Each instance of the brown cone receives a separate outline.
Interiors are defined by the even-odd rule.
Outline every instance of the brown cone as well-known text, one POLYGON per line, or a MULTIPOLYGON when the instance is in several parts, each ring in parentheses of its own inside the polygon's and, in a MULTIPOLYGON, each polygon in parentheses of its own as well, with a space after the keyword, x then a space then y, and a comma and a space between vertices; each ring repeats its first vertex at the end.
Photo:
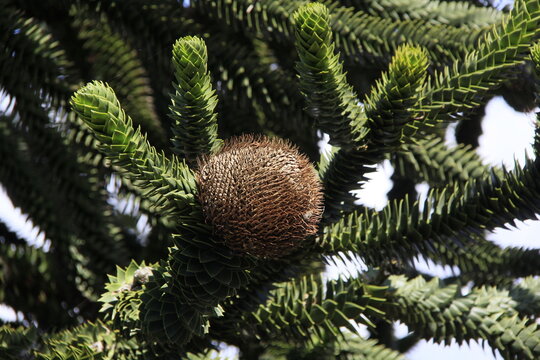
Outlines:
POLYGON ((314 168, 306 157, 298 153, 297 149, 285 141, 245 135, 227 141, 221 150, 215 154, 200 159, 197 175, 199 190, 199 197, 207 222, 213 226, 215 235, 223 239, 230 248, 244 254, 248 254, 259 257, 278 258, 288 254, 300 246, 307 237, 317 232, 317 226, 322 214, 322 190, 319 178, 314 168))

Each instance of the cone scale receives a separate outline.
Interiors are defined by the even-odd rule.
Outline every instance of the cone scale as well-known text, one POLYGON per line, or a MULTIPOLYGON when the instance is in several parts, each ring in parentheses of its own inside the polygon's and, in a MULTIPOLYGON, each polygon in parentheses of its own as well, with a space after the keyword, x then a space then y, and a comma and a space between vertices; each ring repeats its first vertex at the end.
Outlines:
POLYGON ((214 154, 200 159, 197 174, 199 197, 207 222, 213 226, 215 236, 223 240, 228 247, 242 254, 247 254, 258 257, 278 258, 289 254, 303 244, 305 240, 317 232, 317 226, 322 214, 322 188, 315 169, 306 157, 298 153, 297 149, 285 141, 246 135, 228 141, 221 150, 214 154))

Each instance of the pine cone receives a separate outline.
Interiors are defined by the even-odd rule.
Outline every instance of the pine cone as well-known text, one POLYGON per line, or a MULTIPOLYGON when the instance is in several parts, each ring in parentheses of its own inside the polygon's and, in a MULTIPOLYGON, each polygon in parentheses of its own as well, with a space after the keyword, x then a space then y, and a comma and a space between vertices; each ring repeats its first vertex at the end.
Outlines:
POLYGON ((244 135, 227 141, 221 150, 212 155, 201 158, 198 162, 197 180, 199 187, 199 197, 207 222, 213 226, 215 236, 221 238, 228 247, 241 253, 259 257, 276 258, 289 254, 303 243, 308 237, 317 233, 317 226, 322 214, 322 188, 316 171, 307 158, 288 142, 259 136, 244 135))

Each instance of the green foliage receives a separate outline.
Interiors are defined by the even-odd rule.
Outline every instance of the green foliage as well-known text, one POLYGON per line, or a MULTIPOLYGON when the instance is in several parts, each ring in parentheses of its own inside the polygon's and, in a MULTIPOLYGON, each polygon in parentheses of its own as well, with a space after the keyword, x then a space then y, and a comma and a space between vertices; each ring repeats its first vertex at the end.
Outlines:
POLYGON ((351 146, 365 135, 363 131, 366 118, 351 86, 347 84, 338 53, 334 54, 334 45, 331 39, 331 32, 329 24, 329 11, 324 5, 316 3, 304 6, 294 14, 296 43, 299 57, 297 68, 299 74, 300 88, 304 94, 310 114, 317 120, 316 126, 330 135, 330 144, 347 147, 351 146))
POLYGON ((420 101, 418 94, 422 91, 427 75, 427 71, 429 63, 427 56, 421 48, 405 46, 397 49, 389 66, 388 73, 383 73, 375 88, 366 100, 366 115, 370 119, 372 132, 371 141, 382 147, 398 147, 402 141, 403 134, 410 137, 415 131, 414 122, 420 115, 412 111, 420 101))
POLYGON ((71 11, 73 18, 73 26, 83 43, 83 50, 94 55, 90 62, 89 77, 107 82, 118 91, 118 96, 125 101, 126 110, 133 116, 136 125, 140 125, 150 135, 153 142, 162 146, 165 134, 154 108, 154 102, 147 72, 132 45, 124 41, 121 36, 111 28, 110 21, 105 14, 98 16, 88 16, 89 11, 86 5, 79 8, 73 7, 71 11))
POLYGON ((131 181, 138 181, 141 187, 150 190, 144 195, 151 197, 157 194, 156 205, 163 206, 164 211, 176 212, 181 215, 190 213, 195 206, 194 195, 196 191, 194 176, 190 169, 183 163, 174 158, 170 160, 163 154, 158 153, 147 141, 140 131, 133 128, 131 118, 127 116, 121 107, 112 89, 99 82, 94 82, 79 90, 72 99, 72 107, 94 132, 94 135, 99 142, 100 150, 106 154, 111 163, 130 175, 131 181))
POLYGON ((492 287, 483 287, 475 289, 465 296, 460 296, 458 287, 454 285, 443 286, 437 278, 428 282, 420 277, 410 280, 402 276, 392 276, 388 280, 390 294, 397 306, 389 310, 389 315, 399 319, 427 338, 448 342, 453 338, 459 343, 476 338, 484 339, 494 348, 498 349, 505 358, 512 359, 536 359, 540 354, 539 339, 539 330, 537 324, 529 319, 519 316, 515 299, 509 296, 508 291, 502 291, 492 287))
POLYGON ((351 148, 342 148, 336 152, 325 170, 323 179, 325 186, 326 208, 325 216, 330 219, 336 219, 340 211, 350 212, 354 207, 355 198, 351 195, 349 191, 360 188, 359 182, 367 179, 365 175, 373 170, 373 166, 383 160, 386 154, 397 149, 403 142, 410 141, 410 137, 416 132, 418 114, 413 110, 420 101, 419 96, 424 84, 428 62, 425 54, 421 49, 412 47, 402 47, 397 50, 390 64, 388 73, 383 73, 372 92, 366 100, 365 115, 369 120, 364 137, 351 148))
POLYGON ((11 306, 15 306, 26 318, 55 327, 74 325, 76 321, 73 310, 84 298, 71 284, 67 284, 57 280, 60 274, 54 266, 61 263, 50 254, 43 251, 27 245, 23 242, 18 244, 9 244, 3 243, 1 251, 0 268, 2 276, 0 282, 2 289, 0 293, 0 301, 11 306), (61 305, 63 301, 68 309, 61 305))
POLYGON ((540 3, 533 1, 525 2, 517 1, 510 16, 504 19, 501 27, 493 27, 491 31, 479 44, 479 49, 468 54, 462 61, 454 63, 453 67, 449 67, 434 75, 435 82, 424 91, 426 99, 420 108, 427 112, 426 116, 428 120, 424 125, 433 125, 434 121, 447 118, 450 113, 479 105, 488 92, 499 86, 502 80, 513 75, 510 70, 523 61, 529 53, 529 47, 540 35, 540 31, 536 25, 540 16, 540 3))
POLYGON ((309 341, 311 335, 323 339, 331 339, 339 335, 342 327, 352 332, 358 331, 349 320, 353 320, 358 323, 372 325, 368 317, 381 312, 379 303, 385 301, 376 295, 384 288, 363 284, 360 280, 345 282, 343 280, 331 281, 323 285, 321 279, 307 276, 290 283, 286 284, 271 293, 271 299, 249 316, 254 317, 257 328, 257 333, 272 337, 273 334, 280 334, 280 337, 292 338, 296 337, 298 341, 309 341))
POLYGON ((176 81, 175 85, 176 94, 172 97, 171 116, 175 121, 172 129, 175 136, 173 140, 174 151, 177 155, 186 159, 193 164, 197 156, 209 153, 220 145, 217 139, 217 114, 213 112, 217 104, 217 99, 215 93, 211 87, 211 80, 206 68, 208 56, 205 44, 199 37, 186 37, 176 42, 173 48, 173 58, 176 81))
POLYGON ((510 172, 503 171, 502 175, 498 175, 494 172, 488 173, 480 179, 472 179, 463 187, 453 184, 430 192, 421 209, 418 202, 413 203, 407 198, 392 203, 380 212, 369 210, 354 212, 333 225, 329 226, 321 238, 321 247, 334 252, 343 251, 353 251, 358 253, 371 264, 379 263, 385 256, 406 260, 415 256, 419 250, 424 255, 430 253, 430 247, 437 243, 443 246, 447 241, 459 243, 460 234, 473 236, 480 231, 503 227, 508 223, 513 224, 515 220, 536 219, 535 215, 539 210, 534 200, 539 189, 537 183, 538 163, 528 160, 523 169, 518 167, 510 172))
POLYGON ((501 286, 511 285, 514 279, 532 274, 537 275, 537 266, 539 259, 539 251, 535 249, 526 249, 518 247, 510 247, 502 248, 485 239, 481 233, 480 235, 469 235, 469 239, 463 244, 450 241, 445 238, 443 242, 433 244, 434 250, 429 253, 427 257, 442 265, 457 266, 461 272, 459 279, 463 284, 469 280, 477 284, 489 284, 501 286))
MULTIPOLYGON (((538 106, 540 66, 540 3, 536 0, 517 0, 509 14, 471 2, 424 0, 256 0, 194 0, 186 4, 172 0, 81 0, 76 2, 0 0, 0 184, 11 200, 47 240, 39 247, 0 221, 0 301, 20 313, 17 323, 0 326, 0 357, 8 359, 215 359, 224 345, 238 346, 241 359, 404 359, 408 350, 422 338, 441 343, 483 341, 506 359, 540 359, 540 334, 537 323, 540 312, 539 250, 499 246, 486 239, 486 232, 536 218, 540 210, 540 160, 531 158, 510 170, 486 165, 471 145, 446 146, 444 133, 450 121, 465 129, 495 95, 514 96, 516 109, 532 109, 538 106), (198 159, 216 152, 224 139, 245 132, 288 138, 316 165, 324 190, 324 212, 318 233, 295 252, 277 259, 243 256, 228 248, 205 218, 198 199, 198 159), (380 211, 359 205, 351 191, 362 188, 377 165, 388 159, 396 170, 390 204, 380 211), (359 261, 366 265, 337 280, 325 280, 323 264, 341 259, 359 261), (440 279, 423 274, 414 267, 419 258, 456 269, 456 274, 440 279), (409 326, 410 334, 398 340, 391 329, 396 320, 409 326), (424 181, 431 188, 426 200, 419 201, 413 187, 424 181), (319 143, 324 134, 329 137, 330 154, 319 154, 319 143), (367 326, 370 339, 361 336, 357 326, 367 326)), ((539 119, 534 140, 535 155, 540 153, 539 119)), ((469 134, 473 144, 479 133, 469 134)))
POLYGON ((100 206, 100 194, 90 194, 88 198, 81 196, 80 191, 90 191, 88 183, 65 177, 74 171, 80 171, 80 168, 63 145, 58 144, 59 138, 57 133, 47 130, 39 138, 39 142, 49 141, 49 145, 56 144, 58 148, 47 153, 46 157, 41 157, 34 144, 23 140, 24 136, 19 129, 10 129, 7 116, 0 125, 0 152, 6 159, 0 173, 0 177, 11 195, 13 202, 27 213, 46 235, 58 239, 54 246, 57 252, 54 258, 54 263, 57 267, 70 269, 69 275, 73 281, 77 282, 77 287, 88 296, 97 298, 96 289, 101 287, 104 281, 97 275, 97 269, 112 269, 116 261, 122 262, 123 251, 120 244, 111 238, 105 217, 107 211, 100 206), (77 249, 84 239, 93 240, 83 249, 77 249), (69 219, 69 222, 58 222, 58 216, 69 219), (59 178, 54 181, 49 177, 52 173, 59 178), (72 261, 73 254, 77 254, 79 261, 72 261), (100 223, 99 227, 93 226, 93 221, 100 223), (60 165, 61 163, 65 168, 51 167, 60 165), (76 169, 70 169, 69 165, 75 165, 76 169), (66 205, 68 197, 72 200, 66 205))
MULTIPOLYGON (((466 146, 459 144, 455 147, 450 148, 444 144, 444 140, 437 136, 432 135, 418 141, 414 144, 407 144, 402 147, 403 150, 396 153, 392 160, 399 173, 414 179, 419 182, 424 181, 433 187, 440 187, 452 183, 464 184, 467 180, 483 178, 490 170, 489 167, 483 164, 478 154, 470 146, 466 146)), ((499 174, 501 172, 497 169, 491 169, 499 174)))
POLYGON ((380 1, 370 0, 346 0, 345 3, 373 15, 388 17, 397 20, 417 19, 431 22, 437 24, 448 24, 460 27, 468 26, 473 27, 482 27, 499 22, 503 14, 490 7, 478 7, 466 1, 446 1, 414 0, 384 0, 380 1))
POLYGON ((312 359, 331 360, 337 359, 342 360, 350 360, 357 359, 366 360, 370 359, 377 360, 402 360, 406 358, 397 351, 393 351, 378 344, 373 340, 367 340, 361 339, 351 333, 344 332, 343 337, 343 341, 333 343, 327 340, 301 346, 299 344, 292 348, 286 343, 273 345, 266 353, 262 355, 261 359, 265 360, 276 359, 283 359, 306 360, 312 359))
MULTIPOLYGON (((331 24, 335 32, 334 40, 351 60, 363 63, 374 63, 387 61, 391 56, 388 50, 392 50, 404 43, 412 43, 421 45, 428 49, 433 58, 441 62, 448 62, 464 54, 475 45, 476 41, 485 34, 485 30, 478 30, 460 31, 453 27, 445 25, 432 25, 416 20, 397 21, 387 18, 374 16, 343 6, 338 2, 328 1, 322 1, 332 11, 331 24)), ((255 4, 246 0, 231 2, 222 0, 216 1, 196 0, 193 4, 200 12, 227 24, 237 30, 242 30, 260 34, 273 40, 283 42, 294 33, 292 14, 309 1, 301 0, 290 1, 280 0, 267 0, 259 1, 255 4)))
POLYGON ((133 260, 128 267, 124 270, 118 267, 116 276, 109 275, 109 282, 104 288, 108 291, 103 294, 99 300, 103 305, 100 311, 108 313, 106 317, 112 321, 116 328, 124 329, 128 332, 128 336, 133 336, 140 328, 139 323, 141 286, 147 283, 149 278, 152 274, 152 268, 145 266, 144 262, 138 266, 133 260))
POLYGON ((36 328, 29 328, 21 326, 13 328, 9 326, 5 325, 0 328, 0 355, 7 360, 30 359, 31 353, 29 349, 36 345, 39 336, 36 328))

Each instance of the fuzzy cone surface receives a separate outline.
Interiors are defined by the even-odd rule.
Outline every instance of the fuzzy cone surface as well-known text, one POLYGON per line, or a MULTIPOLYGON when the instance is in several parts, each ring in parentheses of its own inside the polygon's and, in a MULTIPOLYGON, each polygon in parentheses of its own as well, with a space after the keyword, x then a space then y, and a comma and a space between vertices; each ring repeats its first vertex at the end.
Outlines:
POLYGON ((199 197, 207 222, 211 224, 216 235, 222 238, 230 248, 241 253, 261 257, 277 258, 289 254, 296 249, 310 236, 316 234, 317 226, 322 214, 322 188, 316 171, 307 158, 299 153, 295 147, 285 141, 259 136, 244 135, 227 141, 221 150, 214 154, 200 158, 197 176, 199 188, 199 197))

